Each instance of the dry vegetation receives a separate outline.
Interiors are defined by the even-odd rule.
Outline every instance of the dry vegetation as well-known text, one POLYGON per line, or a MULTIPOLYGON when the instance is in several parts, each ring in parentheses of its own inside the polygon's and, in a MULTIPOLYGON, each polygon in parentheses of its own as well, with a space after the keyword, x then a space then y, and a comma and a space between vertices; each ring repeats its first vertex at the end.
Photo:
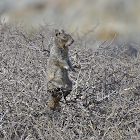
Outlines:
POLYGON ((76 36, 72 35, 75 40, 74 44, 70 48, 70 58, 77 72, 69 72, 71 78, 73 82, 73 89, 71 93, 67 98, 67 105, 62 98, 61 111, 53 111, 49 109, 47 105, 49 97, 46 85, 46 72, 47 60, 49 56, 49 45, 52 40, 53 30, 50 29, 48 25, 42 27, 37 33, 29 34, 22 26, 18 26, 14 23, 0 24, 0 139, 5 140, 61 140, 68 140, 72 139, 89 140, 127 140, 131 139, 136 140, 140 139, 140 55, 138 50, 137 57, 132 57, 126 54, 125 45, 120 47, 114 44, 106 42, 99 46, 95 53, 90 49, 92 45, 83 43, 83 39, 76 39, 76 36))

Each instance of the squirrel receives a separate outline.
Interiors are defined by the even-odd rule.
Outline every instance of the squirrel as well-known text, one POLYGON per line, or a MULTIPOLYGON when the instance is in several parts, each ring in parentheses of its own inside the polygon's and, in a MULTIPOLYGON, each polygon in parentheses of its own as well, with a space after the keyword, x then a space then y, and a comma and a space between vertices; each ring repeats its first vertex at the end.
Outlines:
POLYGON ((66 102, 66 96, 71 93, 72 87, 72 82, 69 78, 68 74, 68 70, 71 70, 75 72, 75 70, 72 65, 69 58, 68 52, 68 48, 74 41, 72 37, 68 34, 65 33, 62 29, 60 33, 56 28, 55 32, 55 36, 53 39, 53 44, 50 51, 50 56, 47 63, 47 87, 49 92, 51 92, 51 100, 49 104, 48 105, 51 109, 55 110, 58 105, 59 107, 59 103, 63 94, 63 96, 66 102))

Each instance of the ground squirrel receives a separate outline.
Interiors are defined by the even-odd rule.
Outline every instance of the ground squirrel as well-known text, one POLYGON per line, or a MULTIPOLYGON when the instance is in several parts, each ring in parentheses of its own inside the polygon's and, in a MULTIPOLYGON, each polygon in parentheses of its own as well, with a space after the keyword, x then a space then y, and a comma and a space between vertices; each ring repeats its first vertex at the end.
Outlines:
POLYGON ((55 36, 54 38, 52 47, 50 51, 50 56, 48 60, 47 67, 47 81, 48 91, 51 92, 51 100, 49 104, 48 105, 53 109, 55 109, 57 105, 58 106, 59 106, 59 102, 61 99, 63 94, 65 100, 66 100, 66 96, 71 93, 72 87, 72 82, 69 78, 68 74, 68 70, 70 70, 75 71, 69 59, 68 52, 68 46, 70 46, 74 41, 70 35, 69 34, 65 34, 64 30, 60 30, 62 31, 61 33, 57 30, 55 30, 55 36))

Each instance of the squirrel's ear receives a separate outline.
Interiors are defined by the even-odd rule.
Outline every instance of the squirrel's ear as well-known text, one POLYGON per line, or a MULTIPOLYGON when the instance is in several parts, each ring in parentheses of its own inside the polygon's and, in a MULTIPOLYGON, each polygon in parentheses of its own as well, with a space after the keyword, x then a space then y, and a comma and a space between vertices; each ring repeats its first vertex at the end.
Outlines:
POLYGON ((64 33, 64 31, 65 30, 61 29, 61 32, 64 33))
POLYGON ((59 32, 56 28, 55 30, 55 34, 56 36, 60 33, 59 32))

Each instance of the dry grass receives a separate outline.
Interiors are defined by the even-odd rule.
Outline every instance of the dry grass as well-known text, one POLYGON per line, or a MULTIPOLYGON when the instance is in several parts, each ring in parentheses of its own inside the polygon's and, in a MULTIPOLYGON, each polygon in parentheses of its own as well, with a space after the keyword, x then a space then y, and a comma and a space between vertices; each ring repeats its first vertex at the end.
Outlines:
POLYGON ((71 93, 67 98, 68 102, 67 104, 64 103, 64 99, 62 99, 60 111, 53 111, 49 109, 47 105, 49 97, 46 85, 46 72, 47 60, 49 56, 49 45, 52 40, 53 30, 50 29, 48 25, 42 27, 37 33, 31 34, 25 31, 24 27, 18 26, 14 23, 0 24, 0 139, 19 140, 42 140, 77 139, 84 140, 88 139, 95 140, 127 140, 131 139, 136 140, 140 139, 140 55, 138 51, 137 57, 123 56, 126 51, 124 46, 119 47, 112 42, 110 43, 104 43, 100 46, 98 48, 96 52, 90 49, 92 45, 83 43, 82 39, 75 39, 75 43, 70 48, 70 58, 77 72, 69 72, 71 78, 73 82, 73 89, 71 93))

